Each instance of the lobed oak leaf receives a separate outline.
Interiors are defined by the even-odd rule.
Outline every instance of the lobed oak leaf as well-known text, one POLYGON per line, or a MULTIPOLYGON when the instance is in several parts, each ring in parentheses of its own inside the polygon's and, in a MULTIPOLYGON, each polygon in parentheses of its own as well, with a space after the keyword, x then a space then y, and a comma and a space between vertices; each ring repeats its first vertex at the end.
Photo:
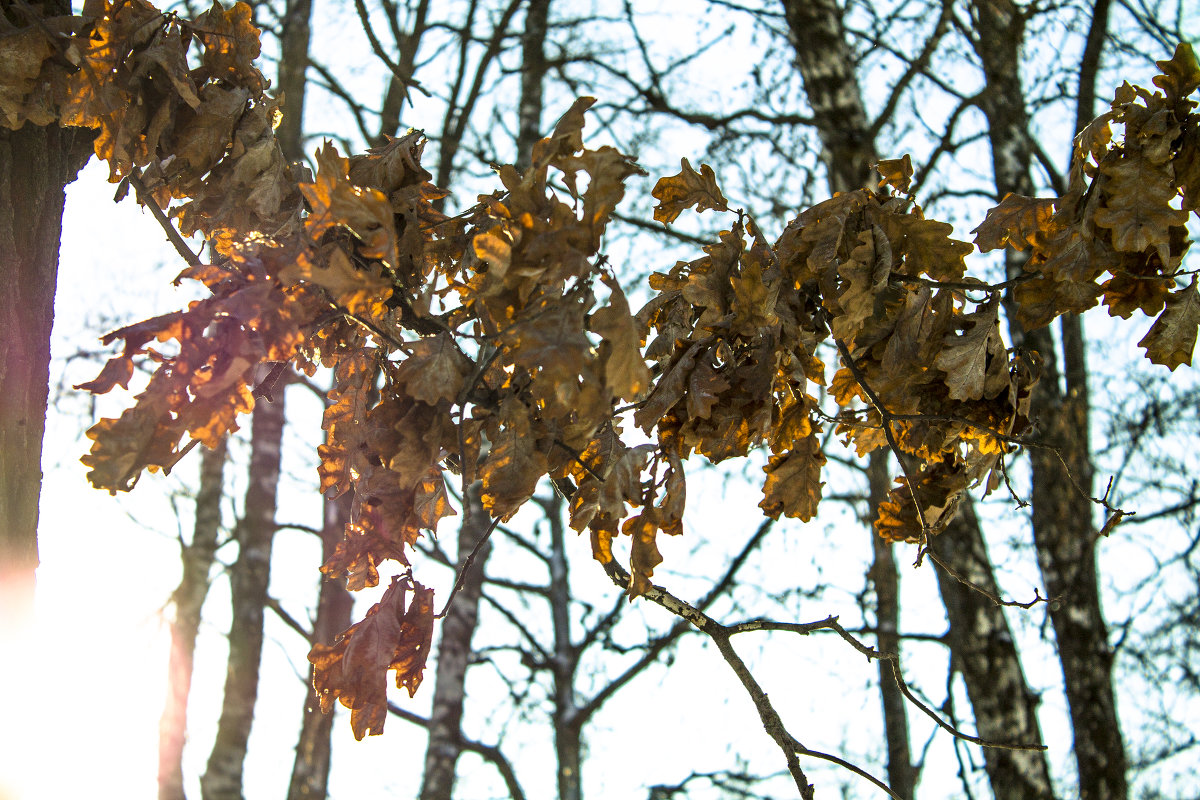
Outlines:
POLYGON ((896 480, 898 486, 890 490, 886 501, 879 505, 875 528, 879 536, 890 542, 918 543, 944 530, 956 513, 963 492, 967 488, 969 479, 964 465, 950 457, 939 461, 923 464, 917 474, 916 494, 928 528, 922 531, 921 518, 906 478, 900 476, 896 480))
POLYGON ((652 585, 650 580, 656 567, 662 562, 662 556, 657 547, 656 538, 659 527, 654 509, 648 509, 626 520, 622 525, 622 533, 631 537, 632 541, 630 564, 631 579, 626 593, 631 600, 644 594, 652 585))
POLYGON ((396 263, 396 236, 393 213, 387 196, 377 189, 357 186, 348 177, 348 160, 341 157, 331 143, 327 142, 316 154, 318 172, 314 183, 300 183, 300 189, 310 206, 310 212, 304 223, 305 229, 312 241, 319 242, 325 233, 334 228, 343 228, 354 234, 361 244, 359 251, 364 258, 381 260, 395 269, 396 263))
POLYGON ((821 469, 826 462, 815 428, 812 434, 795 441, 787 452, 771 456, 763 470, 767 475, 763 488, 764 498, 758 505, 767 516, 778 519, 780 513, 807 522, 816 515, 824 483, 820 481, 821 469))
POLYGON ((954 227, 948 223, 923 218, 916 214, 899 215, 891 215, 890 220, 904 238, 899 244, 896 232, 888 230, 888 237, 897 253, 903 252, 905 263, 913 274, 923 273, 936 281, 959 281, 966 271, 965 257, 975 249, 970 243, 950 238, 954 227))
POLYGON ((446 333, 420 339, 408 345, 409 355, 396 366, 394 373, 396 383, 402 387, 405 394, 430 406, 438 406, 441 401, 456 402, 471 371, 471 363, 446 333))
POLYGON ((1101 164, 1101 171, 1109 177, 1107 198, 1105 204, 1094 216, 1095 224, 1112 230, 1112 247, 1121 252, 1140 253, 1154 247, 1164 265, 1171 265, 1171 228, 1185 225, 1188 218, 1187 212, 1168 205, 1178 193, 1172 179, 1170 163, 1156 164, 1144 157, 1132 156, 1101 164))
POLYGON ((960 323, 969 326, 963 333, 949 333, 943 341, 943 348, 934 361, 934 366, 943 371, 950 398, 958 400, 976 400, 993 396, 1008 384, 1007 359, 998 326, 999 296, 994 296, 971 314, 961 316, 960 323))
POLYGON ((681 172, 673 176, 660 178, 652 190, 652 194, 659 202, 654 209, 654 220, 668 224, 672 222, 685 210, 695 205, 698 213, 710 209, 718 211, 729 211, 727 201, 717 184, 715 174, 711 167, 706 164, 701 164, 701 172, 697 173, 685 157, 681 162, 681 172))
POLYGON ((128 389, 128 383, 132 376, 134 370, 133 359, 127 355, 121 355, 109 359, 99 375, 92 381, 74 386, 75 389, 90 392, 94 394, 103 394, 111 391, 114 386, 118 385, 124 389, 128 389))
POLYGON ((1191 44, 1182 41, 1177 46, 1172 58, 1155 62, 1162 74, 1153 78, 1154 85, 1164 90, 1169 102, 1175 102, 1186 98, 1200 86, 1200 66, 1191 44))
POLYGON ((245 87, 256 95, 261 95, 264 88, 264 78, 253 64, 262 51, 259 39, 260 30, 253 25, 253 12, 250 6, 243 2, 236 2, 227 10, 218 0, 214 0, 212 7, 196 18, 194 33, 204 46, 203 64, 209 78, 228 82, 245 87))
POLYGON ((551 136, 534 144, 532 159, 535 164, 543 166, 558 158, 568 156, 583 149, 582 130, 586 123, 586 111, 596 102, 596 98, 584 96, 576 99, 568 110, 558 121, 551 136))
POLYGON ((1055 199, 1029 198, 1009 192, 997 207, 989 209, 983 222, 971 232, 975 234, 975 244, 981 253, 1011 245, 1016 251, 1024 250, 1026 246, 1037 244, 1038 236, 1046 231, 1054 214, 1055 199))
POLYGON ((367 613, 365 617, 342 633, 333 645, 315 643, 307 658, 313 665, 313 686, 323 713, 330 713, 336 700, 351 710, 351 724, 356 739, 382 733, 387 714, 387 670, 395 670, 397 688, 406 688, 412 697, 420 685, 431 644, 433 623, 433 591, 410 579, 396 576, 379 601, 367 613), (406 590, 411 582, 413 597, 405 608, 406 590))
POLYGON ((1197 280, 1194 275, 1189 286, 1170 293, 1166 299, 1166 307, 1138 345, 1147 351, 1147 357, 1154 363, 1166 366, 1173 372, 1180 364, 1191 364, 1197 337, 1197 327, 1200 323, 1200 296, 1197 292, 1197 280))
POLYGON ((507 520, 532 496, 540 479, 547 473, 549 464, 546 454, 539 449, 532 430, 528 412, 517 399, 508 399, 501 408, 501 416, 504 426, 492 440, 492 446, 483 465, 479 468, 479 476, 483 483, 482 499, 485 507, 492 516, 507 520))

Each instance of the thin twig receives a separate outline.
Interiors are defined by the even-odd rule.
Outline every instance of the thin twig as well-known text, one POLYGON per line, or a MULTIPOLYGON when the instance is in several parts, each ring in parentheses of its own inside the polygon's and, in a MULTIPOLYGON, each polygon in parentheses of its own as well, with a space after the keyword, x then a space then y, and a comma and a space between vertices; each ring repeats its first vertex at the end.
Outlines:
POLYGON ((494 518, 472 549, 458 573, 456 582, 441 612, 435 615, 435 618, 440 619, 445 617, 455 597, 464 585, 467 573, 473 565, 477 555, 488 540, 500 521, 499 518, 494 518))

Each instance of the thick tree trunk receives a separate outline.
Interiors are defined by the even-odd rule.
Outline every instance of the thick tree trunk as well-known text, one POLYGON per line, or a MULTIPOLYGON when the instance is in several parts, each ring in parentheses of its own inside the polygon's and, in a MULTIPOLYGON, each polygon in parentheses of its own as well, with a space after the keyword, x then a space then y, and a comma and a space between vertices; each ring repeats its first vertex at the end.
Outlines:
POLYGON ((232 592, 233 619, 229 636, 229 653, 223 703, 216 739, 201 784, 204 800, 241 800, 243 795, 242 778, 247 745, 253 722, 263 638, 264 607, 267 597, 272 546, 275 529, 276 493, 279 476, 284 414, 284 390, 279 386, 273 402, 259 397, 253 412, 249 481, 243 516, 236 532, 240 553, 230 572, 232 592))
MULTIPOLYGON (((1037 422, 1041 441, 1057 450, 1031 448, 1033 537, 1046 590, 1053 599, 1050 607, 1074 733, 1080 797, 1086 800, 1118 800, 1127 796, 1126 759, 1112 684, 1112 653, 1101 608, 1090 497, 1093 477, 1086 436, 1088 417, 1086 392, 1078 392, 1082 366, 1082 335, 1070 343, 1076 391, 1063 395, 1055 344, 1048 328, 1025 332, 1010 314, 1010 331, 1014 344, 1040 353, 1043 373, 1033 395, 1031 413, 1037 422)), ((997 194, 1033 194, 1030 168, 1032 159, 1019 72, 1019 53, 1023 38, 1023 11, 1010 0, 976 0, 972 6, 977 34, 976 45, 988 84, 980 105, 988 119, 997 194)), ((1021 270, 1020 256, 1009 251, 1009 277, 1021 270)))
POLYGON ((195 645, 203 606, 209 587, 209 575, 217 547, 221 520, 221 501, 223 497, 223 475, 226 456, 226 444, 223 439, 218 449, 203 451, 192 541, 182 549, 183 575, 173 597, 175 613, 171 629, 171 646, 168 669, 168 691, 160 724, 158 790, 159 800, 184 800, 182 756, 186 739, 188 701, 192 680, 195 645))
MULTIPOLYGON (((334 715, 322 713, 315 695, 310 690, 306 695, 301 730, 287 800, 322 800, 326 797, 331 763, 331 733, 334 715)), ((354 599, 346 589, 343 581, 323 579, 321 583, 312 640, 327 645, 332 644, 335 637, 350 625, 354 599)), ((351 494, 346 494, 338 498, 325 500, 322 536, 322 561, 328 560, 343 537, 350 515, 351 494)), ((312 671, 310 665, 309 684, 311 688, 312 671)))
POLYGON ((806 96, 812 109, 815 126, 822 144, 821 157, 828 173, 828 182, 833 192, 846 191, 868 185, 872 177, 872 165, 877 159, 866 112, 857 80, 852 52, 847 42, 843 21, 844 13, 837 0, 782 0, 786 24, 794 46, 796 65, 802 76, 806 96))
MULTIPOLYGON (((1040 699, 1029 690, 1020 664, 1018 652, 1002 607, 984 595, 981 589, 997 597, 999 593, 973 504, 965 502, 947 528, 931 542, 931 551, 942 561, 953 565, 957 578, 937 567, 937 579, 950 623, 949 640, 955 663, 963 675, 979 735, 987 740, 1017 744, 1033 744, 1042 742, 1036 710, 1040 699), (977 589, 963 583, 969 580, 977 589)), ((1046 760, 1042 752, 984 748, 985 765, 996 800, 1050 800, 1054 797, 1046 760)))
MULTIPOLYGON (((0 429, 0 618, 7 624, 26 618, 32 609, 34 574, 38 561, 37 532, 41 478, 42 441, 45 428, 53 306, 57 278, 65 186, 74 179, 90 154, 91 132, 27 124, 16 131, 0 128, 0 237, 0 268, 5 288, 0 294, 0 429)), ((68 2, 45 3, 47 13, 69 13, 68 2)), ((0 1, 0 12, 7 18, 14 4, 0 1)))
MULTIPOLYGON (((485 544, 464 577, 462 586, 443 621, 437 660, 437 668, 420 800, 452 800, 457 760, 462 750, 461 722, 465 697, 465 676, 472 656, 471 641, 478 619, 478 610, 484 577, 484 567, 491 544, 485 544)), ((468 488, 466 501, 470 506, 469 518, 460 527, 458 541, 458 570, 462 570, 466 559, 488 528, 489 518, 480 498, 482 484, 477 482, 468 488)))

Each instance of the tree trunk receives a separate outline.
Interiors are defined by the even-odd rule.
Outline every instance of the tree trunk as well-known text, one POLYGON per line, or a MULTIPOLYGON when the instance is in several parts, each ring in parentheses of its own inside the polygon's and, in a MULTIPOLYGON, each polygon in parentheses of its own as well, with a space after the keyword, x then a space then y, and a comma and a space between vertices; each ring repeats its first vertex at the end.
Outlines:
POLYGON ((253 412, 249 481, 243 517, 236 531, 240 554, 230 571, 232 593, 233 619, 229 636, 229 653, 223 703, 216 739, 201 783, 204 800, 241 800, 243 766, 254 714, 263 637, 263 619, 268 585, 272 545, 275 529, 276 493, 279 475, 284 415, 284 390, 280 385, 273 402, 259 397, 253 412))
MULTIPOLYGON (((914 798, 916 774, 911 758, 906 699, 894 677, 890 661, 878 660, 885 738, 888 750, 888 783, 893 792, 905 800, 914 798)), ((869 532, 873 549, 873 561, 868 577, 874 587, 877 648, 881 653, 900 655, 899 625, 900 621, 899 575, 893 555, 893 544, 876 535, 872 528, 869 532)), ((873 516, 879 505, 887 499, 891 481, 889 469, 890 452, 881 450, 872 453, 868 465, 870 507, 873 516)))
MULTIPOLYGON (((974 589, 937 566, 937 579, 950 624, 949 633, 951 651, 964 680, 975 717, 978 734, 985 739, 1005 743, 1034 744, 1042 741, 1036 710, 1040 699, 1029 690, 1020 664, 1019 655, 1002 607, 984 595, 979 588, 997 597, 999 593, 973 503, 963 503, 956 518, 930 543, 931 551, 942 561, 952 565, 959 577, 975 585, 974 589)), ((1049 800, 1054 797, 1046 760, 1043 753, 983 747, 985 765, 996 800, 1049 800)))
MULTIPOLYGON (((870 184, 873 165, 878 159, 842 21, 842 11, 836 0, 784 0, 785 19, 795 48, 796 59, 822 147, 821 152, 831 193, 850 191, 870 184)), ((882 712, 888 756, 887 766, 890 787, 897 796, 909 800, 914 797, 916 772, 912 764, 906 701, 895 679, 890 662, 878 661, 882 712)), ((890 543, 884 541, 869 528, 874 559, 868 577, 875 589, 877 642, 881 652, 895 655, 899 669, 899 577, 890 543)), ((868 466, 870 520, 875 518, 878 505, 886 499, 890 486, 889 466, 891 453, 880 449, 870 455, 868 466)))
MULTIPOLYGON (((0 619, 7 625, 27 618, 32 609, 35 570, 39 563, 37 542, 42 448, 47 404, 51 332, 58 267, 65 185, 73 181, 91 153, 92 132, 26 124, 17 131, 0 128, 0 244, 0 261, 5 289, 0 295, 0 428, 0 619)), ((70 14, 69 1, 42 2, 46 14, 70 14)), ((0 15, 6 18, 15 13, 15 2, 0 1, 0 15)), ((16 21, 26 23, 23 13, 16 21)))
POLYGON ((290 162, 300 161, 304 158, 302 134, 311 33, 310 22, 313 0, 287 0, 280 36, 281 55, 278 70, 279 89, 283 99, 282 118, 276 132, 278 141, 285 158, 290 162))
MULTIPOLYGON (((1061 376, 1055 344, 1048 328, 1025 332, 1009 313, 1012 343, 1040 353, 1043 373, 1033 393, 1031 409, 1040 440, 1058 452, 1043 447, 1031 448, 1033 537, 1044 583, 1051 598, 1050 617, 1054 628, 1073 728, 1080 797, 1086 800, 1118 800, 1127 796, 1126 759, 1112 686, 1112 653, 1101 608, 1095 550, 1096 534, 1090 497, 1093 477, 1086 437, 1088 419, 1086 392, 1064 395, 1059 384, 1061 376)), ((980 104, 988 119, 997 194, 1033 194, 1030 169, 1032 158, 1019 71, 1019 53, 1023 38, 1024 12, 1010 0, 976 0, 972 6, 978 38, 975 44, 988 82, 980 104)), ((1019 273, 1023 263, 1018 253, 1008 251, 1009 278, 1019 273)), ((1073 346, 1077 374, 1081 366, 1082 337, 1073 346)))
POLYGON ((579 654, 571 636, 570 606, 571 598, 564 526, 562 516, 562 499, 555 493, 546 511, 546 516, 551 535, 549 598, 554 638, 554 649, 551 667, 554 690, 554 706, 553 717, 557 763, 558 800, 582 800, 582 718, 576 700, 575 683, 579 654))
POLYGON ((221 501, 223 497, 223 474, 226 457, 226 443, 223 439, 217 449, 203 449, 192 542, 182 548, 183 574, 173 597, 175 612, 171 630, 171 646, 168 669, 168 691, 160 724, 158 790, 159 800, 184 800, 182 756, 186 739, 188 702, 193 673, 194 650, 203 606, 209 587, 209 575, 218 542, 221 519, 221 501))
MULTIPOLYGON (((405 102, 411 104, 409 96, 410 88, 400 76, 393 75, 388 84, 380 114, 380 132, 373 142, 377 145, 385 143, 388 137, 394 136, 398 131, 405 102)), ((416 56, 423 36, 427 28, 427 16, 430 4, 429 0, 420 0, 414 12, 412 25, 397 44, 399 52, 396 63, 404 77, 412 78, 415 70, 416 56)))
MULTIPOLYGON (((287 800, 322 800, 326 797, 331 761, 331 733, 334 714, 323 714, 314 693, 310 690, 306 694, 301 730, 287 800)), ((354 599, 346 589, 343 581, 322 579, 311 641, 329 645, 335 637, 350 625, 354 599)), ((350 518, 351 493, 335 499, 326 499, 324 505, 324 523, 322 531, 322 563, 332 556, 337 544, 341 541, 350 518)), ((310 664, 309 687, 312 683, 312 670, 310 664)))
MULTIPOLYGON (((465 675, 472 655, 471 642, 478 619, 478 609, 484 576, 484 566, 491 544, 485 544, 471 567, 463 577, 463 584, 443 621, 438 653, 435 686, 420 800, 452 800, 456 765, 462 750, 461 722, 465 697, 465 675)), ((477 482, 470 486, 464 501, 471 508, 468 517, 460 527, 458 541, 458 571, 463 569, 465 561, 487 529, 489 518, 482 504, 480 493, 483 485, 477 482)))

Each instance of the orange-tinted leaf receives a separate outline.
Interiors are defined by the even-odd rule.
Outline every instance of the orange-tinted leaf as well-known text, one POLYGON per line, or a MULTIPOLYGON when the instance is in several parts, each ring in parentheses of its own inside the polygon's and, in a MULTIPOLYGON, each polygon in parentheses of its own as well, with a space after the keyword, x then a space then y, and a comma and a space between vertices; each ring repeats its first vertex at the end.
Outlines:
POLYGON ((1197 292, 1197 280, 1194 275, 1190 285, 1170 294, 1166 300, 1166 307, 1145 336, 1138 344, 1147 351, 1147 357, 1154 363, 1166 366, 1172 371, 1181 364, 1191 364, 1197 337, 1197 327, 1200 323, 1200 296, 1197 292))
POLYGON ((643 595, 652 585, 650 580, 656 567, 662 562, 662 557, 657 547, 656 536, 659 529, 653 510, 648 509, 626 520, 622 526, 622 533, 631 536, 632 542, 630 565, 631 580, 627 592, 630 599, 643 595))
POLYGON ((253 63, 260 53, 259 31, 253 24, 253 13, 250 6, 242 2, 236 2, 229 9, 225 9, 218 0, 214 0, 213 6, 206 12, 197 17, 194 31, 204 46, 203 64, 210 79, 230 81, 245 87, 258 95, 263 89, 263 78, 253 63))
POLYGON ((413 581, 413 599, 405 608, 406 590, 410 582, 397 576, 379 601, 367 613, 366 617, 343 632, 332 646, 315 643, 307 658, 313 665, 313 686, 323 712, 328 714, 337 700, 351 710, 351 724, 356 739, 382 733, 387 714, 387 670, 396 670, 396 687, 407 689, 411 698, 420 685, 432 638, 433 618, 433 591, 413 581))
POLYGON ((1029 197, 1008 193, 1000 204, 988 211, 984 221, 971 232, 975 234, 975 244, 982 253, 1009 245, 1018 250, 1023 250, 1026 246, 1035 244, 1037 235, 1045 230, 1054 213, 1054 200, 1029 197))
POLYGON ((531 426, 528 413, 516 399, 507 402, 502 412, 505 425, 493 441, 492 448, 479 472, 483 485, 482 499, 485 507, 492 516, 507 520, 533 495, 538 482, 547 472, 549 463, 545 453, 538 449, 536 438, 531 435, 531 426))
POLYGON ((1169 101, 1175 101, 1185 98, 1200 87, 1200 67, 1193 49, 1189 43, 1181 42, 1177 46, 1172 59, 1155 62, 1163 74, 1153 78, 1153 83, 1165 92, 1169 101))
POLYGON ((884 159, 874 166, 882 177, 878 186, 890 185, 898 192, 907 193, 910 187, 913 170, 910 155, 906 154, 898 159, 884 159))
POLYGON ((693 169, 687 159, 681 159, 682 171, 676 175, 660 178, 651 193, 659 202, 654 211, 654 219, 666 223, 672 223, 681 212, 693 206, 700 212, 709 209, 720 211, 728 211, 727 202, 716 182, 716 177, 711 167, 703 163, 699 174, 693 169))

